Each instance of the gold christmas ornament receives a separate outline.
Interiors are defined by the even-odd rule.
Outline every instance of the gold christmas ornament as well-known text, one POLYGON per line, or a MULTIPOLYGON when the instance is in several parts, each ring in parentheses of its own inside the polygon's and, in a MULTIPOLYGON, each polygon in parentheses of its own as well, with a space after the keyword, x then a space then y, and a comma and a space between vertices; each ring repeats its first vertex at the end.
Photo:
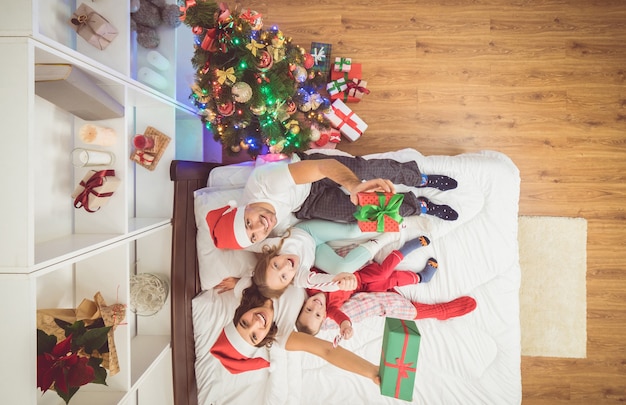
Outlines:
POLYGON ((253 91, 251 87, 248 83, 244 82, 237 82, 232 86, 231 93, 233 100, 240 103, 246 103, 251 99, 253 91))

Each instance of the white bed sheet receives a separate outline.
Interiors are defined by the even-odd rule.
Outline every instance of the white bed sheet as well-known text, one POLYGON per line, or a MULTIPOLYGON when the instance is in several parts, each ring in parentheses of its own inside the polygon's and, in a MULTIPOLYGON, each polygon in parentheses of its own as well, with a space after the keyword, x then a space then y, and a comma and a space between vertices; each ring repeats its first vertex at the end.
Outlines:
MULTIPOLYGON (((424 156, 411 148, 399 151, 372 155, 366 157, 389 157, 401 161, 416 160, 423 172, 449 175, 459 181, 457 189, 444 192, 431 189, 419 189, 420 193, 433 201, 448 204, 459 212, 459 220, 450 222, 427 216, 411 219, 415 234, 427 234, 431 239, 431 245, 411 253, 398 268, 420 270, 429 256, 435 257, 440 265, 437 274, 429 283, 403 287, 398 291, 410 299, 430 303, 446 301, 468 294, 477 300, 477 309, 468 315, 446 321, 428 319, 415 321, 422 335, 413 402, 419 404, 519 404, 521 400, 519 301, 520 272, 517 239, 517 224, 520 183, 519 171, 510 159, 501 153, 490 151, 452 156, 424 156)), ((250 398, 262 399, 266 403, 311 404, 327 403, 396 404, 398 400, 381 396, 377 387, 365 378, 345 372, 309 354, 285 352, 273 347, 271 372, 237 376, 237 384, 228 384, 230 394, 227 402, 221 401, 220 390, 232 378, 207 352, 217 335, 208 333, 201 338, 196 334, 197 373, 201 403, 248 403, 250 398)), ((227 252, 214 249, 199 221, 198 241, 202 288, 209 289, 229 274, 243 275, 254 261, 254 256, 245 252, 227 252)), ((212 173, 210 188, 197 193, 196 214, 201 217, 204 210, 222 205, 240 193, 236 185, 244 183, 252 165, 220 168, 212 173)), ((355 336, 341 345, 377 364, 380 356, 384 318, 371 318, 354 325, 355 336)), ((225 305, 217 294, 210 294, 212 300, 194 298, 194 326, 199 333, 219 324, 207 305, 225 305)), ((318 336, 332 340, 337 330, 321 331, 318 336)), ((379 253, 381 257, 396 246, 390 246, 379 253)), ((335 150, 323 150, 328 154, 343 153, 335 150)))

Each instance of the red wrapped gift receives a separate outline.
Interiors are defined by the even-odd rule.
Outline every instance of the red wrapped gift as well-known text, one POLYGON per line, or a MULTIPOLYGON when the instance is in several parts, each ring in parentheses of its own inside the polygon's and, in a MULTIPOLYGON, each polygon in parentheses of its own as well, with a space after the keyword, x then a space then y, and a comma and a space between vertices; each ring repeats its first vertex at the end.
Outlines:
POLYGON ((83 208, 88 212, 92 213, 97 211, 108 202, 109 197, 113 195, 115 190, 118 188, 120 181, 115 175, 115 170, 102 170, 100 171, 90 170, 84 177, 71 195, 74 200, 74 204, 75 208, 83 208))
POLYGON ((355 78, 360 79, 362 78, 362 64, 358 63, 352 63, 350 71, 346 72, 338 71, 331 70, 330 75, 330 80, 337 80, 343 78, 348 82, 355 78))
POLYGON ((359 206, 354 215, 358 222, 357 223, 362 232, 399 232, 399 225, 403 220, 399 213, 400 207, 403 201, 404 196, 399 194, 376 192, 362 192, 357 194, 358 202, 359 206))

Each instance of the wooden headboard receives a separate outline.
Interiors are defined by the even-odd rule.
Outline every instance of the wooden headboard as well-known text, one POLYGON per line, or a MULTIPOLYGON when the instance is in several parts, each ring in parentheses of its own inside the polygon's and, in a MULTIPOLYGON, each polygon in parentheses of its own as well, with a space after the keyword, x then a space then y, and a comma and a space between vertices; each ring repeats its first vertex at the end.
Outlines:
POLYGON ((191 300, 200 292, 200 285, 196 245, 196 233, 193 192, 206 186, 209 173, 212 169, 222 165, 217 163, 197 162, 173 160, 170 167, 170 178, 174 183, 174 197, 172 227, 171 296, 171 337, 174 401, 175 405, 197 405, 197 390, 195 374, 195 356, 191 300))

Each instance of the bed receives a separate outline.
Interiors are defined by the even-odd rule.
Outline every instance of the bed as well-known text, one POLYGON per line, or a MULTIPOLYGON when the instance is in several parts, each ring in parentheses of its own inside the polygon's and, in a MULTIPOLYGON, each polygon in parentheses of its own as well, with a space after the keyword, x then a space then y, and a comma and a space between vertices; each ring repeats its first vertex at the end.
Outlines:
MULTIPOLYGON (((429 284, 402 287, 399 292, 407 298, 427 303, 447 301, 462 295, 470 295, 477 300, 477 309, 468 315, 446 321, 427 319, 415 321, 422 335, 413 400, 414 404, 520 404, 521 397, 519 301, 520 271, 517 238, 517 224, 520 181, 518 168, 506 155, 493 151, 483 151, 452 156, 424 156, 412 148, 364 157, 387 157, 402 161, 415 160, 424 172, 450 175, 458 180, 458 189, 444 192, 432 189, 421 189, 422 194, 434 201, 449 204, 459 212, 459 220, 451 222, 425 216, 413 221, 415 232, 430 236, 431 244, 410 254, 401 264, 401 268, 419 270, 430 256, 437 258, 441 267, 429 284)), ((197 227, 194 210, 215 208, 237 197, 246 178, 255 165, 268 164, 266 160, 258 159, 254 162, 225 166, 213 163, 172 161, 171 176, 175 186, 171 288, 172 310, 172 348, 175 404, 267 403, 308 404, 333 403, 395 404, 400 400, 381 396, 378 388, 367 379, 338 369, 306 353, 288 352, 272 347, 271 368, 232 376, 207 352, 223 324, 233 312, 236 301, 231 293, 218 294, 212 289, 223 277, 243 275, 255 259, 253 253, 240 251, 219 251, 208 243, 202 227, 197 227)), ((374 363, 379 363, 384 317, 376 317, 354 324, 355 337, 340 344, 374 363)), ((319 337, 332 340, 337 329, 321 330, 319 337)), ((379 258, 395 247, 393 244, 380 251, 379 258)), ((325 150, 324 154, 344 153, 336 150, 325 150)))

